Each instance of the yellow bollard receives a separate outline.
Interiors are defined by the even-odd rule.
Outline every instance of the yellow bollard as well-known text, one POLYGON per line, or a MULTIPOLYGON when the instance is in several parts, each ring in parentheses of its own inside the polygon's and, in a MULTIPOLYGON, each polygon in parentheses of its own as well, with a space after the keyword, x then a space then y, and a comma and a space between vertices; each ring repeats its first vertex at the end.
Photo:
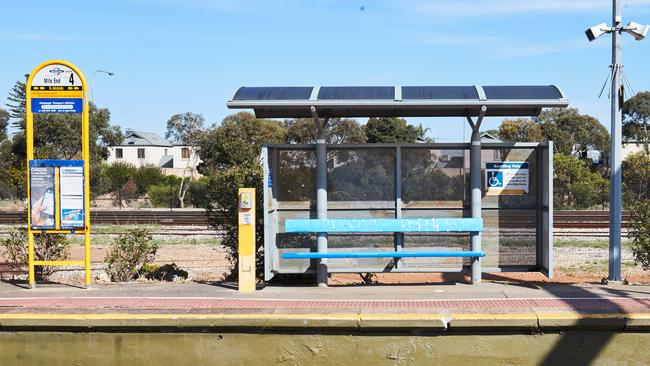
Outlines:
POLYGON ((238 286, 240 292, 254 292, 256 289, 255 261, 255 188, 240 188, 238 192, 238 233, 239 261, 238 274, 239 282, 238 286))

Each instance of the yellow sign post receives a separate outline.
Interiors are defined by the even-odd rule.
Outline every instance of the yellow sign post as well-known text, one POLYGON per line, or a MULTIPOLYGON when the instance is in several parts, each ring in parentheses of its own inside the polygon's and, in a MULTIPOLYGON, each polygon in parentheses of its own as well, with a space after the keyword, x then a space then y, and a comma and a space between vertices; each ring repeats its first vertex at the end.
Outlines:
POLYGON ((60 266, 81 265, 85 266, 85 284, 87 289, 90 285, 91 279, 90 256, 90 165, 90 131, 87 83, 81 71, 69 62, 61 60, 50 60, 39 65, 30 74, 26 84, 26 142, 28 206, 28 251, 29 283, 31 288, 35 287, 35 266, 60 266), (74 113, 81 114, 82 160, 34 160, 34 113, 74 113), (84 260, 59 261, 35 260, 34 237, 36 233, 45 234, 84 234, 85 254, 84 260))
POLYGON ((238 274, 239 282, 238 286, 240 292, 253 292, 256 290, 255 253, 255 188, 240 188, 238 192, 238 230, 239 262, 238 274))

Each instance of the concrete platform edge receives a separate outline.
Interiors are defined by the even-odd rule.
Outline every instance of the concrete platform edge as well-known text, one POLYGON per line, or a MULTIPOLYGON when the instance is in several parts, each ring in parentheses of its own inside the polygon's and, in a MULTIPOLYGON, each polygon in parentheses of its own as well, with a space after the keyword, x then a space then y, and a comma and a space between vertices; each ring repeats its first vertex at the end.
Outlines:
POLYGON ((522 314, 366 314, 353 312, 333 314, 269 313, 239 314, 119 313, 83 314, 59 313, 10 313, 0 314, 0 331, 26 331, 42 329, 62 331, 84 329, 91 331, 100 331, 114 329, 127 329, 131 331, 163 329, 181 332, 196 329, 207 329, 250 330, 293 329, 298 332, 319 329, 367 331, 376 330, 392 330, 398 332, 405 332, 421 330, 440 332, 478 330, 482 329, 495 331, 508 329, 530 332, 558 329, 570 329, 591 330, 596 329, 619 330, 650 330, 650 314, 538 314, 534 313, 522 314))

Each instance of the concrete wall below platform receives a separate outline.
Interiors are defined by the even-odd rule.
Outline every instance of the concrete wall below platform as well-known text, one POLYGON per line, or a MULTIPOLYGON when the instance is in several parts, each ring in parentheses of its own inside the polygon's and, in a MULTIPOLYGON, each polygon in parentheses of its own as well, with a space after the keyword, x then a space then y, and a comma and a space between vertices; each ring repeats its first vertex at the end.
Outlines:
POLYGON ((89 329, 62 332, 51 330, 38 331, 8 330, 0 331, 0 365, 278 365, 548 365, 650 365, 650 333, 607 330, 571 330, 540 334, 523 334, 510 331, 496 331, 462 334, 426 333, 416 331, 399 333, 388 331, 360 332, 345 330, 321 329, 265 332, 261 330, 218 332, 214 329, 197 331, 176 329, 171 332, 157 330, 128 332, 89 329))

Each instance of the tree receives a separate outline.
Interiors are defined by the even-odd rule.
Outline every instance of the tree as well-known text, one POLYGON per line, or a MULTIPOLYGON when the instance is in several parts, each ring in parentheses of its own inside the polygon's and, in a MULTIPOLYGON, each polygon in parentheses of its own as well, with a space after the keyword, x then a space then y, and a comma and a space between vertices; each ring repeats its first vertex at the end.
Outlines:
POLYGON ((591 171, 586 162, 575 157, 566 155, 559 153, 554 153, 554 201, 557 208, 572 208, 585 209, 601 203, 605 194, 609 189, 609 182, 598 173, 591 171))
POLYGON ((173 115, 167 122, 167 126, 166 139, 173 138, 175 143, 179 143, 185 148, 189 149, 189 157, 186 165, 182 173, 180 186, 178 192, 178 200, 182 209, 184 206, 185 196, 194 179, 195 171, 193 167, 196 166, 198 158, 196 151, 200 137, 203 131, 203 126, 205 121, 203 115, 186 112, 186 113, 173 115), (186 182, 186 175, 189 169, 189 175, 186 182))
POLYGON ((220 126, 214 126, 201 135, 199 146, 199 156, 202 162, 199 166, 200 173, 204 175, 210 175, 220 170, 236 165, 245 164, 259 161, 261 146, 265 143, 282 143, 286 141, 286 130, 281 122, 272 120, 258 119, 253 115, 247 112, 239 112, 225 117, 220 126))
POLYGON ((134 193, 133 190, 137 190, 133 181, 133 176, 135 175, 136 169, 133 165, 123 162, 115 162, 105 168, 105 176, 108 182, 108 186, 111 193, 113 193, 120 208, 122 208, 123 203, 123 199, 128 199, 130 195, 134 193))
POLYGON ((638 93, 623 104, 623 136, 626 141, 635 141, 643 144, 647 153, 649 151, 650 137, 650 91, 638 93))
POLYGON ((11 160, 11 141, 6 139, 0 142, 0 199, 7 199, 16 198, 15 188, 10 180, 11 176, 12 161, 11 160))
POLYGON ((543 138, 540 126, 529 119, 523 118, 519 118, 515 119, 504 119, 499 127, 498 134, 499 138, 508 142, 537 142, 542 141, 543 138))
POLYGON ((605 127, 595 118, 591 116, 579 114, 578 110, 573 108, 567 109, 552 109, 543 111, 539 117, 533 118, 533 121, 539 124, 544 138, 553 141, 555 152, 560 152, 566 155, 571 155, 574 151, 578 151, 580 156, 586 156, 586 152, 589 148, 598 150, 606 154, 609 148, 609 133, 605 127))
POLYGON ((645 151, 641 151, 628 155, 623 164, 622 170, 623 178, 623 196, 624 202, 627 207, 631 207, 641 201, 650 199, 650 154, 645 151))
POLYGON ((4 109, 0 108, 0 143, 7 139, 7 129, 9 122, 10 117, 10 113, 4 109))
POLYGON ((382 117, 378 118, 370 118, 364 128, 364 130, 368 138, 367 143, 394 143, 398 142, 407 143, 414 143, 424 138, 425 132, 421 125, 418 127, 408 124, 405 119, 396 117, 382 117))
MULTIPOLYGON (((364 129, 356 120, 347 118, 331 118, 326 125, 326 141, 330 144, 344 144, 365 143, 367 140, 364 129)), ((287 130, 287 142, 301 144, 316 142, 317 128, 312 118, 303 118, 301 119, 294 119, 285 121, 285 127, 287 130)))
POLYGON ((10 117, 14 119, 13 126, 16 128, 24 130, 25 126, 25 118, 26 108, 25 104, 26 98, 26 83, 19 81, 17 81, 12 88, 9 93, 8 99, 10 103, 7 103, 6 106, 9 107, 10 117))

